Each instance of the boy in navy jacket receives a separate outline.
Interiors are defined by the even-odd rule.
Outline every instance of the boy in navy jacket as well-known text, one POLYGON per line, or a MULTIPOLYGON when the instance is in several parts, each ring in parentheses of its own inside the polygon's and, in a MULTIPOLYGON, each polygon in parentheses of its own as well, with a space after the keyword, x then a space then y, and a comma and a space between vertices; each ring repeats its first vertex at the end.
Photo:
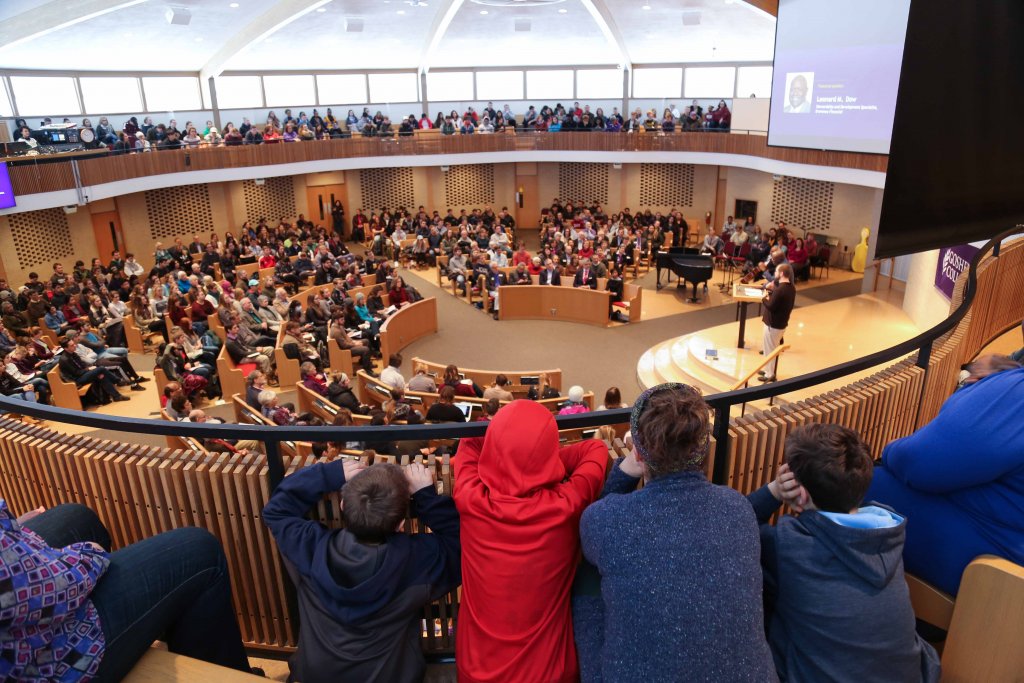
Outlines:
POLYGON ((305 467, 285 479, 274 492, 263 511, 264 520, 274 536, 298 593, 301 622, 298 649, 290 661, 291 679, 312 683, 323 681, 421 681, 426 665, 420 647, 422 607, 461 584, 459 518, 451 497, 437 495, 430 470, 421 464, 407 465, 380 464, 367 468, 357 462, 339 460, 305 467), (332 531, 305 516, 326 493, 341 489, 344 529, 332 531), (402 534, 411 498, 414 512, 434 533, 402 534))
POLYGON ((906 519, 888 508, 872 504, 860 507, 872 479, 873 463, 866 445, 853 430, 837 425, 813 424, 794 430, 785 443, 786 460, 777 479, 748 496, 761 526, 762 554, 769 643, 781 681, 868 681, 883 682, 938 681, 939 660, 935 650, 917 635, 902 562, 906 519), (782 517, 775 527, 767 523, 783 501, 802 514, 782 517))

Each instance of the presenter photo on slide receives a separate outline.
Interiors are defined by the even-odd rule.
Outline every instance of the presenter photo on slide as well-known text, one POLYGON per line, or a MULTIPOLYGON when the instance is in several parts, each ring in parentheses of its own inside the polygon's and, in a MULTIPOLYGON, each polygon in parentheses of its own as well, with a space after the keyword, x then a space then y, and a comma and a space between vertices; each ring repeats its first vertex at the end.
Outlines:
POLYGON ((788 101, 784 108, 784 113, 809 113, 811 109, 811 101, 814 77, 814 72, 795 72, 786 74, 786 79, 788 95, 788 101))

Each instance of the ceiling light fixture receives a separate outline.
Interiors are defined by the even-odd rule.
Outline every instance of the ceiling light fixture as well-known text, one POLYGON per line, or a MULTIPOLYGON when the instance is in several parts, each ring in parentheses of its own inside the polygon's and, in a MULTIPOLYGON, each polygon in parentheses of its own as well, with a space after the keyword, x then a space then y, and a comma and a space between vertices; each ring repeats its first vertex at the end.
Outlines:
POLYGON ((239 3, 235 2, 231 3, 229 5, 230 8, 234 9, 239 7, 239 3))
POLYGON ((650 10, 651 8, 651 6, 646 4, 641 7, 642 10, 650 10))
POLYGON ((560 9, 557 11, 561 14, 565 14, 569 11, 568 10, 563 8, 564 9, 560 9))
POLYGON ((399 15, 404 15, 405 13, 405 11, 403 10, 398 10, 396 13, 399 15))
POLYGON ((488 11, 486 10, 481 10, 480 13, 482 15, 487 15, 488 13, 488 11))
POLYGON ((194 40, 194 42, 199 43, 203 42, 204 39, 201 37, 196 37, 194 40))

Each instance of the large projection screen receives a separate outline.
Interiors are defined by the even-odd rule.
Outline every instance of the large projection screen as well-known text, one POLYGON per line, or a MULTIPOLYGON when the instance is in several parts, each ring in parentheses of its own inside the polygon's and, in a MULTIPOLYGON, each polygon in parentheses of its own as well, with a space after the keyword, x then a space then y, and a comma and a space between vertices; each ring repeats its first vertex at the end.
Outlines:
POLYGON ((780 0, 777 27, 768 141, 768 145, 881 154, 888 153, 900 74, 910 0, 780 0))
MULTIPOLYGON (((1000 0, 916 0, 910 11, 902 78, 894 125, 876 249, 877 257, 888 257, 987 239, 1024 222, 1024 135, 1021 130, 1024 95, 1019 76, 1024 70, 1024 2, 1000 0)), ((1020 296, 1019 292, 1007 290, 1006 296, 1020 296)))

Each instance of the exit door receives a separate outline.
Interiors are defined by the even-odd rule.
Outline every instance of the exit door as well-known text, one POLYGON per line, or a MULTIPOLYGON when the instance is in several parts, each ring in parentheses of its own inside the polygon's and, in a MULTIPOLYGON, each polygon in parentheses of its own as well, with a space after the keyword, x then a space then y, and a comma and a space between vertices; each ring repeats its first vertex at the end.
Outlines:
MULTIPOLYGON (((322 225, 329 230, 334 230, 331 209, 335 201, 341 201, 345 210, 346 223, 352 214, 347 204, 347 196, 344 184, 307 187, 308 204, 307 219, 318 225, 322 225)), ((347 235, 348 231, 345 225, 338 226, 343 235, 347 235)))
POLYGON ((93 214, 91 218, 97 247, 97 252, 104 264, 110 263, 112 251, 118 250, 123 258, 125 254, 125 244, 122 226, 117 211, 93 214))

